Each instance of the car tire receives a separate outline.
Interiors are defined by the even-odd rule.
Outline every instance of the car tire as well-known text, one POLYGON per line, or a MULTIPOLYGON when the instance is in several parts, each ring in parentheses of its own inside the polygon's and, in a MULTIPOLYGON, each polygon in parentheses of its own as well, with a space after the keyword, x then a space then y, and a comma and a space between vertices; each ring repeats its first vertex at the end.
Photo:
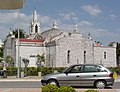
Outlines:
POLYGON ((95 82, 95 87, 99 89, 104 89, 106 86, 106 82, 104 80, 100 80, 95 82))
POLYGON ((51 84, 55 85, 59 87, 59 85, 57 81, 58 80, 52 79, 50 80, 49 80, 47 84, 51 84))

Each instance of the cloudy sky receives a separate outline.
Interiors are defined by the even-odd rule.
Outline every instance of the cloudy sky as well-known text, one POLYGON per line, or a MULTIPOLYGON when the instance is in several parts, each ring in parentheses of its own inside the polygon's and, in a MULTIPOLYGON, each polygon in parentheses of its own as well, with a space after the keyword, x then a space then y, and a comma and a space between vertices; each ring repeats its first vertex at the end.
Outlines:
POLYGON ((0 40, 1 38, 4 42, 6 36, 9 34, 10 30, 10 29, 14 29, 19 28, 17 27, 24 29, 28 34, 29 30, 30 21, 32 18, 32 14, 34 9, 38 10, 37 11, 39 20, 41 24, 41 31, 45 31, 46 29, 50 29, 52 26, 53 21, 56 20, 60 29, 62 29, 66 31, 72 32, 74 29, 73 25, 76 24, 80 25, 79 26, 78 28, 79 32, 85 36, 86 36, 90 33, 92 38, 96 41, 99 41, 104 44, 102 45, 107 45, 108 43, 113 41, 120 42, 120 4, 120 0, 26 0, 26 4, 25 5, 20 11, 19 20, 18 19, 18 14, 19 10, 9 10, 11 11, 5 10, 0 10, 0 40))

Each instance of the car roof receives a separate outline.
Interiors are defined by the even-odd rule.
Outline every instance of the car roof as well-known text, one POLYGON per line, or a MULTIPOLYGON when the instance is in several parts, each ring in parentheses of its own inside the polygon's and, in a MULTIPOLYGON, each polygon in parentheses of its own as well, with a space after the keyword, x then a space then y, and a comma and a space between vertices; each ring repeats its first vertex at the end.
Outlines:
POLYGON ((86 65, 91 65, 102 66, 101 64, 75 64, 70 66, 76 66, 83 65, 81 66, 86 65))

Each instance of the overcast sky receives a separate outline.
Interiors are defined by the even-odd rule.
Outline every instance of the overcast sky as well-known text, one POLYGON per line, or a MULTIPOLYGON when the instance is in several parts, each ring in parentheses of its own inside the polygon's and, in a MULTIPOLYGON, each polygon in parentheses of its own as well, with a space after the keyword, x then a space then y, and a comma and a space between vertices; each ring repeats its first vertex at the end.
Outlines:
POLYGON ((0 10, 0 40, 1 38, 4 42, 6 36, 9 34, 10 30, 10 28, 12 29, 21 28, 25 30, 27 34, 28 33, 29 33, 30 20, 32 19, 32 14, 35 8, 37 11, 39 20, 41 24, 41 31, 44 31, 48 29, 52 28, 52 24, 54 20, 56 20, 60 29, 62 29, 66 31, 72 32, 74 29, 73 25, 77 23, 79 26, 78 28, 79 32, 85 36, 86 36, 90 33, 91 33, 91 37, 96 41, 99 41, 103 43, 103 45, 107 45, 108 43, 113 41, 120 42, 120 0, 26 0, 26 4, 25 5, 20 11, 20 15, 19 22, 18 21, 18 10, 9 10, 11 11, 4 10, 0 10))

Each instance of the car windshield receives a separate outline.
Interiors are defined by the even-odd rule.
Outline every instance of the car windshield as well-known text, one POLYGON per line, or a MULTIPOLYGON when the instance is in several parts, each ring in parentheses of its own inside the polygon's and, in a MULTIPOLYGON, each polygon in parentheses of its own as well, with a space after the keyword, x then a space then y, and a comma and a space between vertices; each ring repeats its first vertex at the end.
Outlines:
POLYGON ((65 68, 61 73, 64 73, 68 71, 69 69, 69 67, 65 68))

